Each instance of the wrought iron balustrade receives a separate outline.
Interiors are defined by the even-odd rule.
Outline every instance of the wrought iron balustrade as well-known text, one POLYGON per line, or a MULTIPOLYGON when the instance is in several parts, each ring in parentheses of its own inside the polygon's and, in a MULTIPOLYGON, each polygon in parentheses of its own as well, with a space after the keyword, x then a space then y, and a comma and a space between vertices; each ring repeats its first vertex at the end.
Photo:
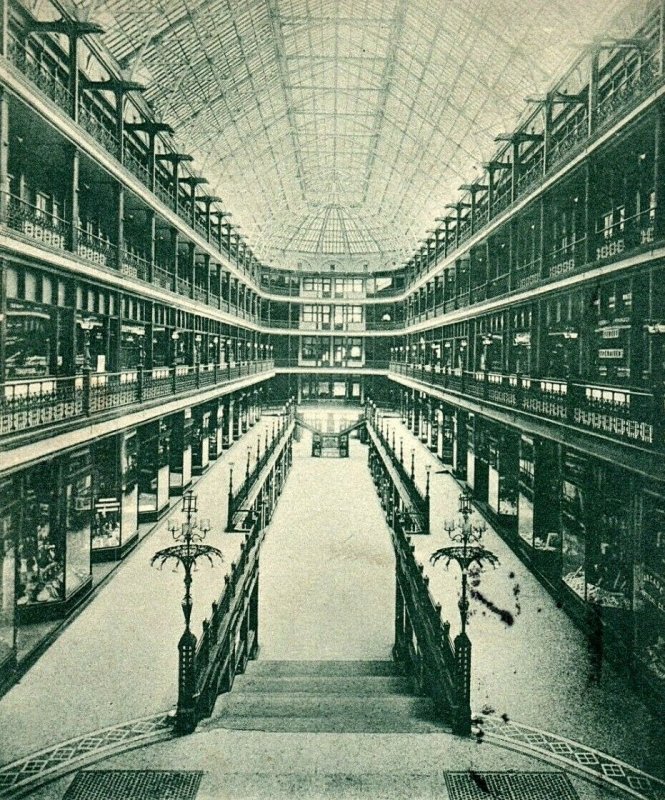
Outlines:
POLYGON ((78 232, 77 255, 92 263, 111 268, 116 267, 118 263, 118 255, 117 246, 107 238, 92 233, 84 229, 79 228, 78 232))
POLYGON ((70 116, 73 105, 72 96, 68 88, 68 82, 67 75, 56 64, 48 64, 19 41, 13 34, 8 37, 8 55, 10 62, 45 95, 70 116))
POLYGON ((148 281, 150 273, 150 261, 126 248, 124 248, 120 258, 120 271, 126 275, 137 278, 143 281, 148 281))
POLYGON ((155 264, 153 267, 153 281, 155 285, 168 290, 173 290, 174 276, 172 271, 162 266, 155 264))
POLYGON ((572 272, 584 264, 586 260, 585 255, 587 236, 584 235, 553 250, 546 254, 546 261, 548 273, 550 277, 554 277, 572 272))
POLYGON ((665 445, 658 422, 665 414, 665 409, 654 394, 647 391, 608 386, 599 387, 573 380, 554 378, 537 378, 499 373, 467 372, 454 374, 449 371, 427 372, 422 366, 399 362, 391 362, 389 370, 430 385, 511 408, 516 408, 531 414, 605 434, 619 440, 650 448, 655 447, 662 449, 665 445))
POLYGON ((515 271, 514 280, 513 285, 515 289, 524 289, 533 287, 539 284, 541 277, 541 258, 539 257, 525 264, 519 265, 515 271))
POLYGON ((105 150, 117 158, 120 153, 120 143, 114 132, 110 128, 111 120, 106 120, 88 106, 81 101, 79 105, 78 118, 79 125, 87 131, 97 142, 103 146, 105 150))
POLYGON ((507 273, 494 277, 489 280, 487 286, 487 297, 492 298, 500 296, 508 293, 510 284, 510 275, 507 273))
POLYGON ((213 365, 198 366, 160 367, 150 370, 138 368, 115 373, 97 373, 89 372, 69 377, 45 378, 7 382, 0 389, 0 436, 34 428, 98 414, 114 409, 139 404, 146 401, 193 391, 203 386, 223 385, 245 376, 270 371, 274 366, 273 361, 266 360, 229 368, 213 365))
POLYGON ((58 249, 66 249, 71 225, 65 220, 46 212, 14 195, 4 193, 6 200, 6 224, 11 228, 50 247, 58 249))
MULTIPOLYGON (((250 494, 257 484, 261 474, 276 453, 280 453, 292 440, 294 423, 290 413, 279 418, 276 428, 270 441, 258 458, 255 458, 253 464, 249 467, 251 453, 248 452, 248 468, 245 473, 242 482, 237 486, 230 485, 228 497, 227 530, 232 530, 234 525, 234 518, 246 503, 250 494)), ((257 442, 261 444, 260 436, 257 442)))
POLYGON ((125 167, 147 187, 149 183, 149 172, 147 167, 143 162, 133 151, 130 147, 125 146, 123 156, 123 163, 125 167))

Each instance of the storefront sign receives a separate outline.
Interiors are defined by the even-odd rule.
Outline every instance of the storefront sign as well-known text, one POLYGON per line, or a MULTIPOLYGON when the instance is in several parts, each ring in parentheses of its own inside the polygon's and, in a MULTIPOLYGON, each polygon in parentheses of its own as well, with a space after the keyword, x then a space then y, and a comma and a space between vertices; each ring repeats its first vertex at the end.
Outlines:
POLYGON ((662 576, 650 571, 646 566, 644 570, 643 586, 642 593, 645 599, 651 603, 661 611, 665 612, 665 580, 662 576))
POLYGON ((599 349, 598 354, 599 358, 604 359, 622 359, 624 356, 624 348, 608 348, 606 349, 599 349))
POLYGON ((620 334, 620 328, 615 326, 609 327, 601 329, 601 334, 603 339, 615 339, 619 338, 620 334))

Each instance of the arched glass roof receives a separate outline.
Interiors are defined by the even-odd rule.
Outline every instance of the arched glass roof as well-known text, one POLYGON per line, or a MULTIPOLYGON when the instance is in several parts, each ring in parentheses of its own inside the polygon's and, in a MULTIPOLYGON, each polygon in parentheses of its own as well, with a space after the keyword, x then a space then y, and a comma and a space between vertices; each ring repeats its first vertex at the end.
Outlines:
POLYGON ((276 266, 295 267, 306 252, 308 265, 326 264, 331 254, 375 269, 407 259, 462 183, 474 180, 474 166, 491 156, 496 133, 512 129, 523 111, 525 97, 542 93, 596 35, 631 32, 644 2, 627 0, 148 0, 74 0, 78 15, 94 20, 107 30, 101 39, 127 76, 148 85, 145 95, 158 116, 173 126, 178 148, 195 156, 197 169, 209 179, 209 192, 221 196, 257 256, 276 266))

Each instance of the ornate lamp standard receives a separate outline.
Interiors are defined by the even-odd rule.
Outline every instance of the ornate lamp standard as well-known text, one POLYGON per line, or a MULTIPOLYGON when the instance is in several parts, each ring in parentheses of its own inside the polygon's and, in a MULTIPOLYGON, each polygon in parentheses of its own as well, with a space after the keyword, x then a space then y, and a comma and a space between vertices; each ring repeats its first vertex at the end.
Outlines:
POLYGON ((434 551, 430 557, 431 564, 435 564, 442 559, 446 568, 454 561, 460 567, 462 578, 462 589, 458 605, 461 619, 461 631, 455 639, 455 654, 457 665, 458 696, 459 702, 455 724, 455 732, 461 735, 467 735, 471 729, 470 688, 471 658, 471 643, 466 632, 469 608, 467 589, 469 567, 475 563, 481 571, 486 563, 495 566, 499 563, 498 557, 479 543, 486 528, 485 524, 473 525, 470 520, 472 510, 470 493, 466 491, 459 495, 459 505, 458 510, 462 517, 462 523, 451 520, 445 522, 444 527, 454 544, 434 551))
POLYGON ((186 517, 186 521, 181 523, 179 531, 175 520, 169 520, 168 528, 177 544, 157 551, 151 559, 151 565, 158 564, 160 569, 172 559, 175 563, 176 569, 181 563, 184 569, 184 579, 185 593, 181 604, 185 622, 185 629, 178 643, 179 661, 178 701, 176 715, 176 729, 182 733, 190 733, 195 729, 197 720, 195 703, 196 685, 195 656, 197 639, 190 629, 190 622, 192 607, 191 585, 192 581, 192 571, 198 559, 207 558, 211 566, 214 566, 213 557, 223 560, 222 553, 216 548, 202 543, 211 527, 209 519, 197 520, 197 496, 190 490, 183 495, 181 510, 186 517))

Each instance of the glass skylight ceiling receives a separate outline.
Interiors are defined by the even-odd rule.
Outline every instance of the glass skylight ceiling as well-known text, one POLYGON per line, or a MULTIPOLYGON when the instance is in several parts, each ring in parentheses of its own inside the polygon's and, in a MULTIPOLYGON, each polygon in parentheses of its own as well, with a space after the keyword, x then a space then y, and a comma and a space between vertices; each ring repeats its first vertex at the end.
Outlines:
POLYGON ((160 118, 174 126, 177 149, 194 154, 196 168, 210 180, 206 190, 220 196, 257 256, 276 267, 330 266, 331 260, 352 269, 390 267, 409 257, 461 185, 475 179, 478 164, 492 156, 495 134, 514 128, 527 96, 540 95, 596 35, 630 33, 645 3, 637 0, 239 0, 74 0, 79 12, 107 28, 102 40, 128 77, 148 85, 145 96, 160 118))

